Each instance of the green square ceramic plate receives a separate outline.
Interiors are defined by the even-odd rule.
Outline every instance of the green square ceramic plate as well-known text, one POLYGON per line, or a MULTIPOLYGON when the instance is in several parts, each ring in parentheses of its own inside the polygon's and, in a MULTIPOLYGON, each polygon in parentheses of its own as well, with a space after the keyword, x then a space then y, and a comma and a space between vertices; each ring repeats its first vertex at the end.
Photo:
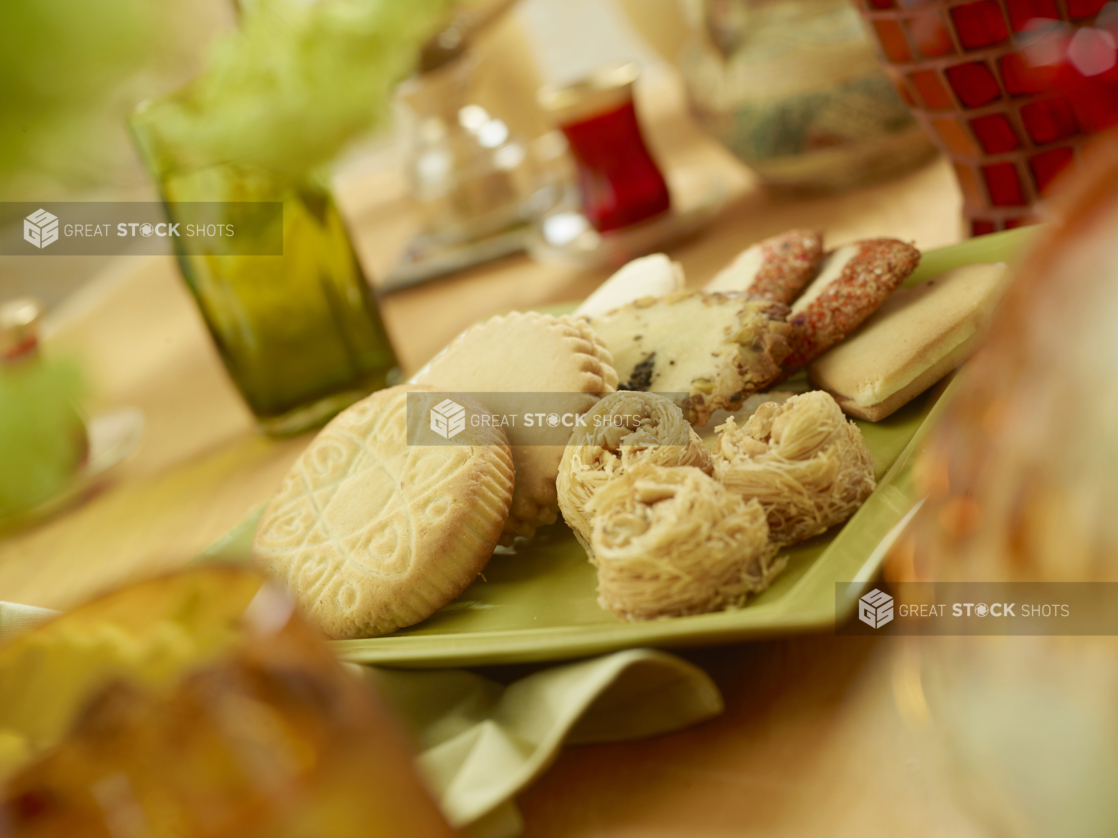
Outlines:
MULTIPOLYGON (((910 466, 924 436, 945 402, 934 389, 880 423, 858 422, 874 456, 878 487, 846 525, 790 549, 788 567, 772 586, 739 610, 637 623, 622 622, 596 605, 595 572, 567 527, 561 523, 541 531, 528 547, 494 556, 482 576, 456 600, 424 622, 382 638, 335 642, 340 657, 357 662, 416 667, 466 666, 563 659, 603 653, 636 646, 672 647, 715 644, 786 633, 829 629, 849 615, 874 578, 891 543, 915 509, 910 466), (845 595, 836 600, 836 583, 849 583, 845 595)), ((983 261, 1007 261, 1013 257, 1029 231, 1020 230, 986 237, 926 253, 910 285, 960 265, 983 261)), ((203 555, 208 560, 245 560, 250 549, 258 514, 247 519, 203 555)))

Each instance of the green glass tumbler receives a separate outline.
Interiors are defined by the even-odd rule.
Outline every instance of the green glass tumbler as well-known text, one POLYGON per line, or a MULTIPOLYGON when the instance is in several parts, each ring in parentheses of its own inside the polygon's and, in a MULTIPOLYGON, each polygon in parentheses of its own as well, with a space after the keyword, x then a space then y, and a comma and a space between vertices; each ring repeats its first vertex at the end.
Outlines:
POLYGON ((181 237, 173 239, 177 260, 231 378, 246 401, 262 433, 281 437, 313 428, 372 391, 398 383, 400 368, 376 303, 325 179, 312 173, 274 172, 250 163, 206 159, 196 148, 186 148, 173 129, 190 103, 188 90, 139 104, 128 124, 144 163, 157 184, 170 221, 185 229, 189 220, 237 230, 238 246, 209 253, 186 245, 181 237), (282 255, 254 255, 253 239, 282 236, 282 255), (282 202, 282 218, 273 210, 282 202))

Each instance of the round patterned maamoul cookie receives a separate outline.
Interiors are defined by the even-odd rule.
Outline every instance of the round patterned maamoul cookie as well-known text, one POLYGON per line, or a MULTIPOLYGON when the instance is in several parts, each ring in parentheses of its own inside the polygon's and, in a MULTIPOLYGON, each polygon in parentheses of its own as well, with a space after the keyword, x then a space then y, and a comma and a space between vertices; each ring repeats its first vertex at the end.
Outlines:
POLYGON ((590 503, 592 526, 591 544, 598 570, 600 605, 628 621, 703 613, 743 605, 748 595, 765 589, 785 565, 769 543, 765 512, 756 501, 746 502, 695 467, 663 468, 640 462, 596 492, 590 503))
POLYGON ((763 403, 743 426, 737 426, 732 418, 717 429, 720 444, 715 456, 715 476, 726 488, 745 499, 757 499, 765 510, 773 543, 788 545, 819 534, 851 516, 875 489, 874 461, 857 425, 847 419, 832 396, 819 390, 793 397, 782 404, 763 403))
MULTIPOLYGON (((450 443, 439 439, 419 420, 412 429, 414 444, 408 444, 407 393, 427 393, 431 388, 402 385, 378 392, 349 408, 327 425, 298 459, 262 515, 253 546, 254 560, 291 589, 309 618, 335 639, 379 636, 423 620, 459 595, 485 567, 498 543, 512 500, 514 474, 508 442, 499 427, 464 427, 450 443)), ((420 397, 415 415, 423 420, 431 413, 420 397)), ((458 398, 472 412, 485 412, 479 404, 458 398)))
POLYGON ((557 483, 559 505, 565 520, 585 549, 590 552, 591 523, 586 509, 594 492, 636 463, 648 463, 659 466, 695 466, 708 475, 714 474, 712 456, 688 422, 681 409, 668 398, 655 394, 636 391, 619 391, 603 398, 586 415, 586 426, 576 429, 563 456, 557 483))
MULTIPOLYGON (((459 393, 494 394, 575 394, 562 396, 560 413, 585 414, 603 395, 615 391, 618 381, 609 351, 590 325, 583 319, 551 316, 533 312, 514 312, 474 326, 458 337, 416 377, 419 383, 459 393)), ((559 511, 555 483, 567 439, 553 432, 549 438, 560 444, 517 444, 534 441, 525 427, 507 427, 516 473, 516 489, 501 543, 508 544, 517 536, 532 537, 537 527, 554 523, 559 511)), ((532 409, 550 413, 547 402, 542 398, 532 409)), ((501 400, 523 410, 524 399, 501 400)), ((497 404, 491 403, 485 406, 495 413, 502 413, 497 404)))

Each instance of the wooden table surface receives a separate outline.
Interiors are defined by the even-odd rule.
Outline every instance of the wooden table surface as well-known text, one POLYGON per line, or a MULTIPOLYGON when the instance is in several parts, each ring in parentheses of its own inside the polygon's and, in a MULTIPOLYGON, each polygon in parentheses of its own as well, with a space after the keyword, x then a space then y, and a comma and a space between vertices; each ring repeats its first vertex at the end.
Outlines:
MULTIPOLYGON (((727 699, 723 717, 680 733, 639 743, 571 748, 521 800, 529 836, 706 836, 740 835, 979 836, 955 804, 947 772, 932 741, 934 728, 911 682, 911 667, 896 641, 817 635, 688 653, 717 677, 727 699)), ((143 409, 147 422, 143 444, 95 497, 46 523, 0 541, 0 599, 61 608, 128 578, 180 566, 269 496, 310 435, 277 442, 261 438, 226 375, 171 257, 122 257, 51 316, 48 326, 47 351, 79 358, 93 385, 93 412, 129 405, 143 409)), ((732 197, 726 209, 702 236, 670 252, 683 264, 690 284, 701 284, 749 243, 793 226, 822 227, 832 245, 865 236, 896 236, 928 249, 959 240, 961 200, 948 163, 940 159, 891 182, 844 194, 796 201, 769 197, 746 170, 685 119, 678 89, 641 100, 657 153, 667 166, 711 166, 725 179, 732 197)), ((406 371, 414 371, 461 329, 489 313, 582 298, 607 276, 606 271, 586 272, 510 257, 468 272, 384 296, 380 305, 406 371)), ((405 201, 398 168, 372 163, 337 183, 337 194, 370 275, 382 275, 416 223, 405 201)))

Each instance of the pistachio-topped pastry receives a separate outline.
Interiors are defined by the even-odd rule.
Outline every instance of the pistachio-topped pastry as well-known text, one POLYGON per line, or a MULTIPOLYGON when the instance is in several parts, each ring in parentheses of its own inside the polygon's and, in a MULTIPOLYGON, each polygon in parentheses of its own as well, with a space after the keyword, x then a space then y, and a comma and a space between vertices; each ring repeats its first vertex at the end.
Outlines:
POLYGON ((743 295, 681 291, 659 298, 643 298, 592 320, 593 327, 609 349, 623 389, 672 394, 692 424, 703 426, 716 409, 736 410, 746 397, 768 385, 781 374, 781 363, 789 351, 790 325, 786 322, 787 306, 767 300, 750 299, 743 295))
POLYGON ((563 456, 557 481, 558 499, 565 520, 588 553, 591 525, 587 508, 594 492, 637 463, 648 463, 659 466, 695 466, 708 475, 713 473, 712 456, 677 405, 663 396, 647 392, 619 391, 604 397, 585 416, 586 423, 575 430, 563 456))
POLYGON ((738 426, 732 418, 717 429, 720 443, 715 455, 715 477, 729 490, 747 500, 757 500, 766 512, 772 542, 784 546, 819 534, 849 518, 875 489, 874 461, 857 425, 847 420, 832 396, 818 390, 793 397, 782 404, 763 403, 744 425, 738 426))

